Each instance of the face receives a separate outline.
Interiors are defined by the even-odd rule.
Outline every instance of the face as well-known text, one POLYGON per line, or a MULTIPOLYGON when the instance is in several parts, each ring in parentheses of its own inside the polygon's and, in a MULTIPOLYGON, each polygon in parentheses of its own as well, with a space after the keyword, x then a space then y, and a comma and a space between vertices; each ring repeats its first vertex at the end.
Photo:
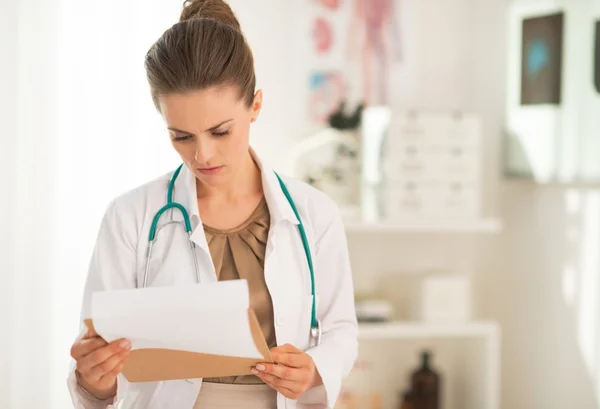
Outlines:
POLYGON ((232 86, 207 89, 184 94, 169 94, 159 98, 161 112, 167 126, 172 144, 184 163, 201 182, 209 186, 218 186, 226 183, 246 164, 249 157, 249 134, 250 124, 256 120, 262 105, 262 93, 257 91, 252 106, 248 107, 244 99, 240 99, 238 88, 232 86))

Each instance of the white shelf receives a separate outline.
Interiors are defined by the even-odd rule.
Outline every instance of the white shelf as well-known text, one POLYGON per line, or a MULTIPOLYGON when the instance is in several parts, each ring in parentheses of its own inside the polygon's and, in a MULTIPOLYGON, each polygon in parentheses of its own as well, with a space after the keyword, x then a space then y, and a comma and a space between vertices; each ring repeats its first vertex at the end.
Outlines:
POLYGON ((386 323, 359 323, 359 338, 364 340, 391 339, 450 338, 466 338, 496 336, 499 332, 499 327, 497 323, 491 322, 476 322, 461 324, 433 324, 414 322, 390 322, 386 323))
POLYGON ((416 322, 396 322, 377 324, 360 324, 360 352, 359 359, 370 364, 353 372, 344 385, 349 390, 362 391, 364 385, 381 391, 384 397, 384 407, 398 407, 398 389, 407 386, 406 382, 398 382, 398 374, 409 374, 415 367, 419 355, 423 349, 433 350, 433 365, 442 373, 443 385, 442 406, 449 409, 499 409, 500 387, 500 351, 501 331, 498 323, 491 321, 475 321, 462 324, 431 324, 416 322), (390 342, 381 343, 382 339, 390 342))
POLYGON ((447 233, 466 234, 470 233, 489 234, 499 233, 502 229, 502 224, 500 220, 496 219, 486 219, 470 221, 442 221, 420 222, 413 223, 409 222, 384 221, 374 222, 364 222, 348 219, 344 222, 347 233, 382 233, 386 232, 391 233, 447 233))

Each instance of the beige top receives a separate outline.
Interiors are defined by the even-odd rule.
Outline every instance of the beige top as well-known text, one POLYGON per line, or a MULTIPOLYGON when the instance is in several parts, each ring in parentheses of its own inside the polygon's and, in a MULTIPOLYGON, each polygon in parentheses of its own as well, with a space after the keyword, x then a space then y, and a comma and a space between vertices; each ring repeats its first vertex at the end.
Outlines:
MULTIPOLYGON (((235 228, 226 230, 220 230, 204 225, 209 248, 219 281, 241 279, 248 280, 250 306, 255 311, 269 348, 276 346, 272 300, 265 281, 264 272, 264 263, 266 246, 270 223, 270 217, 267 204, 264 197, 250 217, 241 225, 235 228)), ((251 384, 263 383, 260 379, 253 375, 215 378, 205 378, 204 382, 251 384)))

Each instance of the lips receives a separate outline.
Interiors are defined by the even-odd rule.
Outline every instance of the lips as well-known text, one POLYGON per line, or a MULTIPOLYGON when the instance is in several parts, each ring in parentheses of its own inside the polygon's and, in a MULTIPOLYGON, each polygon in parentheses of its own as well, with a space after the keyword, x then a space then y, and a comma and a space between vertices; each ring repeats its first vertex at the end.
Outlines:
POLYGON ((202 168, 198 168, 197 171, 202 174, 207 175, 213 175, 217 174, 222 170, 223 166, 217 166, 219 167, 202 168))

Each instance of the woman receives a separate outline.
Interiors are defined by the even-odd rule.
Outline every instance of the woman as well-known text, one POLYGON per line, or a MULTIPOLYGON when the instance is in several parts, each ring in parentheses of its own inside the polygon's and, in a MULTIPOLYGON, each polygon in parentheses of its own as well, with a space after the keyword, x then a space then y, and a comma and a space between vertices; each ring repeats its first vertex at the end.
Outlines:
MULTIPOLYGON (((317 315, 321 322, 322 340, 318 346, 308 345, 312 299, 307 262, 298 228, 298 219, 283 192, 276 175, 249 146, 249 127, 258 117, 262 104, 262 92, 255 90, 255 76, 252 53, 229 6, 222 0, 194 0, 183 9, 180 22, 165 32, 148 52, 145 64, 153 101, 164 119, 173 145, 185 164, 175 182, 174 201, 183 204, 190 215, 194 233, 189 237, 182 234, 182 218, 179 212, 167 212, 159 224, 147 286, 186 285, 197 280, 189 254, 189 239, 195 243, 201 282, 244 278, 248 281, 251 307, 255 310, 275 364, 258 364, 249 376, 129 384, 120 373, 131 347, 127 339, 108 344, 95 334, 86 331, 72 346, 73 368, 69 378, 69 389, 76 408, 106 408, 110 407, 155 409, 230 408, 256 408, 333 407, 340 391, 342 380, 350 371, 357 356, 357 328, 353 298, 353 287, 345 237, 340 214, 333 202, 322 193, 299 181, 283 178, 304 225, 313 257, 317 295, 317 315)), ((85 287, 82 317, 89 317, 92 292, 141 287, 145 280, 145 263, 151 219, 165 203, 171 172, 115 199, 106 212, 99 233, 85 287)))

